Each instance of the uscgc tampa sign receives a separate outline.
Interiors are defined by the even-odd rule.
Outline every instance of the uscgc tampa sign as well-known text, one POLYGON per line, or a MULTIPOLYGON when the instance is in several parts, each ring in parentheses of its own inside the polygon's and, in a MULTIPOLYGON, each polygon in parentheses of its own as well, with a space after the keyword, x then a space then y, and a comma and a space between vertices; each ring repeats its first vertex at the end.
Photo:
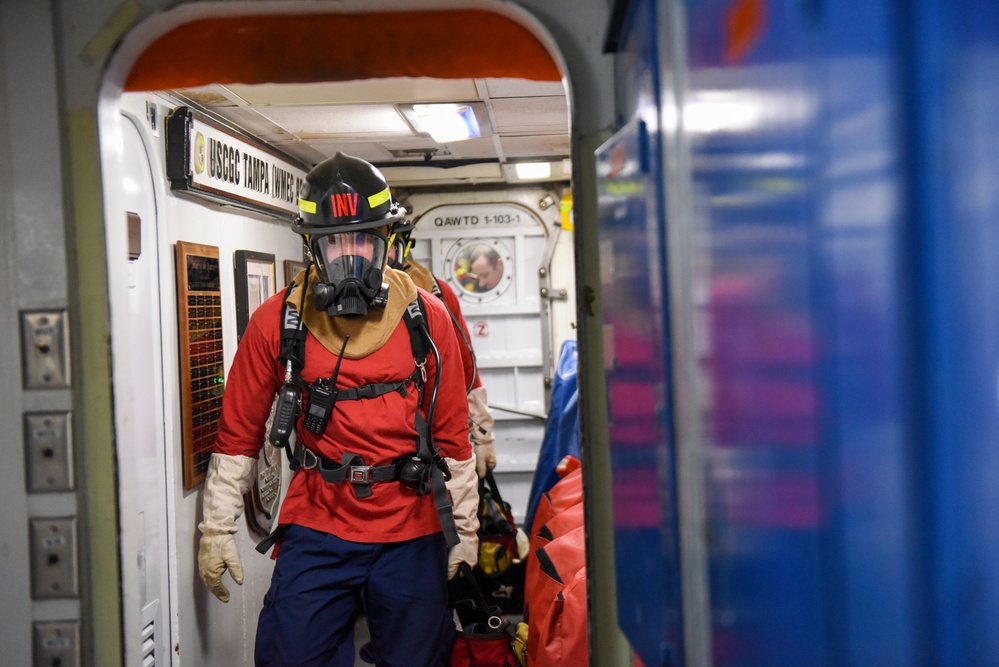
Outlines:
POLYGON ((307 171, 305 167, 258 140, 238 133, 209 118, 186 107, 178 107, 168 116, 166 124, 166 168, 172 191, 204 198, 217 202, 282 218, 292 218, 298 215, 298 193, 307 171))

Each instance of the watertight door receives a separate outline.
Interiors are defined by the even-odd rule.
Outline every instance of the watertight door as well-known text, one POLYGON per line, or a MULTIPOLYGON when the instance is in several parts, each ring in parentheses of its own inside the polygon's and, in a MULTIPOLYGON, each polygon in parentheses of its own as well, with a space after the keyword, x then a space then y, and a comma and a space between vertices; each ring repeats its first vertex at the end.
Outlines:
POLYGON ((549 356, 541 320, 543 315, 537 276, 545 254, 547 237, 544 224, 533 211, 517 203, 499 201, 495 203, 451 204, 434 207, 421 216, 419 241, 412 251, 414 257, 447 282, 458 296, 469 330, 495 425, 498 481, 505 501, 511 503, 517 523, 522 523, 545 424, 545 377, 552 371, 546 367, 549 356), (475 221, 474 225, 447 225, 447 221, 475 221))
POLYGON ((121 115, 120 152, 114 169, 108 169, 105 178, 107 244, 111 318, 115 428, 118 455, 124 637, 127 664, 144 664, 152 656, 170 656, 169 612, 167 495, 162 386, 162 348, 159 325, 159 266, 157 248, 157 203, 148 152, 132 117, 121 115))

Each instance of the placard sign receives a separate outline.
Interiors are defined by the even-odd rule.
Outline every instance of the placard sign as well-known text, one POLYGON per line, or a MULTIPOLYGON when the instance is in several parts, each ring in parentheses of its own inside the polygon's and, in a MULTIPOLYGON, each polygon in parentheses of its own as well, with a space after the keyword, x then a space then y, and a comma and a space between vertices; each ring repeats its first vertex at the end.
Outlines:
POLYGON ((166 165, 172 191, 187 194, 283 218, 298 216, 298 192, 307 172, 305 167, 258 140, 238 133, 186 107, 177 107, 167 119, 166 165))
POLYGON ((498 202, 489 204, 480 203, 459 205, 447 204, 430 209, 419 218, 424 228, 432 226, 438 229, 461 229, 467 231, 471 229, 502 229, 516 227, 535 227, 542 224, 535 214, 524 206, 511 202, 498 202))

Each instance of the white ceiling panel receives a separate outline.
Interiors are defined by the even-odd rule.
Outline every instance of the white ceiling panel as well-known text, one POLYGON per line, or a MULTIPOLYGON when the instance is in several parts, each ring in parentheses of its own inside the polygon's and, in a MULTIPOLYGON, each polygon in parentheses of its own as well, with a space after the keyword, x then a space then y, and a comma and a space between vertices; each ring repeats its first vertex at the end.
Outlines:
POLYGON ((378 162, 393 161, 394 155, 380 143, 367 140, 317 140, 310 142, 311 146, 326 157, 333 156, 336 152, 341 151, 371 162, 378 162))
POLYGON ((511 98, 493 99, 491 104, 494 129, 499 134, 549 133, 555 131, 568 132, 568 110, 565 98, 548 96, 536 98, 511 98))
POLYGON ((563 82, 557 82, 537 81, 511 78, 509 79, 485 79, 487 93, 490 98, 523 97, 565 97, 563 82))
POLYGON ((376 104, 333 106, 272 106, 255 108, 263 115, 289 132, 303 138, 318 138, 331 135, 336 136, 410 136, 414 134, 411 127, 392 105, 376 104))
POLYGON ((534 158, 559 156, 564 157, 570 155, 570 141, 568 136, 562 135, 536 135, 532 136, 504 137, 501 140, 503 150, 508 159, 513 160, 524 157, 534 158))
MULTIPOLYGON (((341 150, 384 167, 397 164, 403 171, 395 175, 409 184, 500 183, 512 172, 501 167, 507 162, 525 159, 559 161, 569 155, 569 115, 562 83, 511 79, 390 78, 310 84, 216 85, 171 92, 185 103, 229 123, 311 166, 341 150), (426 134, 414 132, 397 106, 435 102, 464 102, 472 104, 481 118, 482 137, 439 145, 426 134), (452 169, 433 166, 446 161, 452 169), (475 164, 453 165, 472 160, 475 164)), ((563 169, 554 169, 552 180, 565 180, 563 169)))
POLYGON ((377 103, 392 103, 409 99, 431 102, 468 101, 479 99, 474 79, 409 78, 397 77, 351 81, 302 84, 270 84, 246 85, 236 84, 225 87, 248 104, 281 106, 377 103))

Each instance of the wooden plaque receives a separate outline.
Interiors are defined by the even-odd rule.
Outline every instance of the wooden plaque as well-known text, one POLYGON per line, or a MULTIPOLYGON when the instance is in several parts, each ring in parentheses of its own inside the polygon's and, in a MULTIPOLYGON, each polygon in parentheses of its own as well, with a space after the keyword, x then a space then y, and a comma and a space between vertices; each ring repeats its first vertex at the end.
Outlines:
POLYGON ((224 365, 219 251, 217 247, 178 241, 176 245, 180 374, 181 414, 183 425, 183 474, 185 491, 195 487, 203 482, 219 425, 224 387, 224 365))

